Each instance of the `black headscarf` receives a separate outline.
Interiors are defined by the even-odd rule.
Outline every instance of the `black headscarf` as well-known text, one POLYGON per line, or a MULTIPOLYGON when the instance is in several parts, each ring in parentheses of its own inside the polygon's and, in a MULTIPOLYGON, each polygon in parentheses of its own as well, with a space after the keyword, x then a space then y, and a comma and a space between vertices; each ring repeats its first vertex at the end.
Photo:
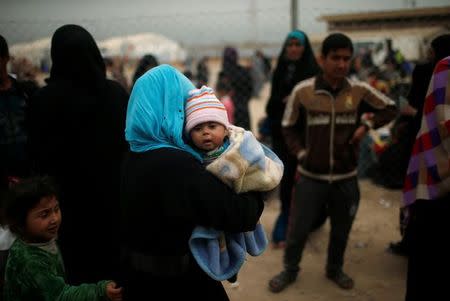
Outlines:
MULTIPOLYGON (((421 64, 417 64, 414 69, 412 75, 411 87, 407 96, 408 103, 418 111, 415 116, 411 118, 406 116, 401 118, 409 120, 408 130, 405 136, 407 143, 407 147, 410 151, 414 144, 416 136, 420 128, 422 120, 423 110, 425 99, 429 84, 435 65, 442 59, 450 55, 450 34, 443 34, 433 39, 430 46, 434 52, 434 56, 432 60, 421 64)), ((407 162, 405 167, 407 169, 407 162)))
POLYGON ((227 47, 224 49, 223 56, 223 63, 222 70, 226 70, 230 68, 232 68, 237 65, 238 61, 238 54, 236 49, 232 47, 227 47))
POLYGON ((229 84, 233 92, 233 96, 232 96, 235 107, 235 117, 234 115, 235 124, 246 129, 250 129, 250 117, 248 109, 248 103, 251 97, 253 86, 250 71, 238 63, 239 58, 237 49, 230 47, 225 47, 223 54, 223 62, 222 69, 219 73, 218 78, 218 84, 229 84))
POLYGON ((133 76, 133 84, 135 83, 137 79, 149 70, 159 65, 159 63, 157 59, 153 55, 149 54, 143 56, 140 60, 133 76))
POLYGON ((0 57, 3 58, 9 58, 9 50, 8 45, 5 38, 1 35, 0 36, 0 57))
POLYGON ((431 47, 434 51, 435 56, 433 62, 433 66, 437 64, 440 60, 450 55, 450 34, 444 34, 435 38, 431 43, 431 47))
POLYGON ((272 79, 271 95, 266 108, 266 113, 270 118, 273 125, 279 124, 281 128, 281 120, 285 106, 283 99, 290 94, 294 86, 299 82, 315 75, 319 72, 320 69, 317 63, 307 35, 303 31, 295 30, 288 34, 283 44, 272 79), (303 39, 298 41, 304 46, 304 51, 300 59, 296 61, 291 61, 286 57, 287 45, 290 40, 299 36, 303 39))
POLYGON ((118 82, 106 79, 105 65, 94 39, 86 30, 77 25, 65 25, 56 30, 52 38, 51 53, 53 63, 48 84, 37 92, 30 101, 28 121, 29 125, 29 148, 32 154, 33 164, 36 174, 47 174, 53 176, 60 188, 61 206, 64 216, 64 222, 61 227, 58 242, 64 257, 68 281, 74 284, 89 282, 96 282, 102 279, 116 279, 118 270, 119 246, 114 237, 119 231, 117 221, 120 215, 120 170, 124 154, 128 148, 124 134, 128 94, 118 82), (83 244, 79 243, 77 235, 83 232, 83 244), (91 246, 86 249, 85 244, 91 246))
POLYGON ((90 33, 82 27, 78 25, 65 25, 57 29, 53 35, 51 43, 51 50, 52 66, 50 74, 50 81, 61 80, 69 80, 77 82, 86 87, 96 90, 101 89, 106 79, 106 70, 104 62, 99 49, 94 39, 90 33))

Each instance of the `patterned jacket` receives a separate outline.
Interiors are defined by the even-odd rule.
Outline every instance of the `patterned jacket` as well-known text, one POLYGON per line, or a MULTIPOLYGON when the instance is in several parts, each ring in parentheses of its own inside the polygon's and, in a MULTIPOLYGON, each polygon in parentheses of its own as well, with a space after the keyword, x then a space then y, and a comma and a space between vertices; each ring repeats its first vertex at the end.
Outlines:
POLYGON ((269 191, 277 187, 281 180, 283 173, 283 164, 274 152, 258 142, 251 132, 239 127, 233 126, 229 126, 228 130, 229 132, 230 145, 224 153, 214 161, 207 165, 206 169, 218 177, 229 186, 233 188, 238 193, 253 191, 269 191))
POLYGON ((417 135, 410 159, 403 190, 404 194, 404 204, 407 206, 413 204, 417 199, 432 200, 444 196, 450 192, 450 71, 450 56, 439 61, 434 70, 429 86, 424 105, 421 127, 417 135))
POLYGON ((366 83, 345 78, 341 88, 333 94, 321 74, 301 82, 295 86, 289 97, 282 121, 283 133, 290 152, 298 157, 298 169, 300 173, 312 178, 321 180, 334 181, 351 177, 357 175, 358 146, 350 143, 356 129, 360 124, 361 106, 364 101, 368 110, 374 113, 373 117, 370 121, 370 126, 379 127, 395 118, 397 111, 393 101, 366 83))

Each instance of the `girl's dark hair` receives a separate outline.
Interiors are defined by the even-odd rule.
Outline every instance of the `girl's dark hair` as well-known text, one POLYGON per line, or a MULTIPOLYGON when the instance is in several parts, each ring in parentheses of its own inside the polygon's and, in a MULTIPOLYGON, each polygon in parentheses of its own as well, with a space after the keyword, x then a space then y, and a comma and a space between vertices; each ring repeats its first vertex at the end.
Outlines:
POLYGON ((46 175, 41 177, 35 177, 24 179, 11 187, 6 198, 5 211, 5 222, 12 232, 16 234, 21 234, 21 233, 25 227, 27 214, 32 209, 39 203, 43 197, 57 196, 57 189, 52 179, 46 175))
POLYGON ((342 49, 349 49, 352 53, 353 55, 353 45, 351 39, 347 36, 341 33, 333 33, 335 34, 331 34, 327 37, 325 39, 322 44, 322 47, 321 52, 324 57, 326 57, 329 52, 333 50, 342 49))

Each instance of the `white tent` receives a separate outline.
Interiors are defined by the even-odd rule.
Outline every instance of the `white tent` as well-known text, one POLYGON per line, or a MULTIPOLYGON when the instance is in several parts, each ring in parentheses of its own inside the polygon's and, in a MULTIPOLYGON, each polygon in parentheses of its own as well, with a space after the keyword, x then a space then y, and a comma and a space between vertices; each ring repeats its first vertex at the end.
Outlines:
POLYGON ((142 33, 121 37, 115 37, 100 41, 98 44, 103 56, 107 57, 110 56, 122 56, 126 55, 130 58, 138 59, 147 54, 151 54, 157 57, 160 62, 184 61, 187 55, 185 50, 176 42, 164 36, 153 33, 142 33))
MULTIPOLYGON (((184 61, 187 55, 185 50, 179 44, 172 40, 161 35, 153 33, 142 33, 140 34, 110 38, 97 42, 103 56, 106 57, 127 55, 129 58, 138 59, 147 54, 153 54, 162 63, 167 62, 184 61)), ((50 61, 50 50, 51 38, 43 38, 32 42, 15 44, 10 46, 10 54, 17 57, 25 57, 31 60, 32 63, 39 66, 42 60, 50 61)))
POLYGON ((24 57, 29 59, 35 65, 39 66, 42 59, 49 60, 50 58, 50 52, 51 38, 45 38, 37 40, 31 42, 15 44, 9 47, 10 55, 17 57, 24 57))

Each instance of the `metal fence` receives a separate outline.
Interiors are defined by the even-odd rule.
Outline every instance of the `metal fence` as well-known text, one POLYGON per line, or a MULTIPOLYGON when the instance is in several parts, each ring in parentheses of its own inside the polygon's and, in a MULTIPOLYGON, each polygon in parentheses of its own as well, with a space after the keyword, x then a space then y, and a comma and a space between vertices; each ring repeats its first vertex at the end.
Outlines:
MULTIPOLYGON (((286 1, 260 7, 252 0, 249 6, 209 11, 199 9, 178 13, 152 14, 147 12, 135 17, 107 17, 100 15, 90 18, 46 19, 38 18, 16 20, 11 17, 0 22, 0 32, 9 42, 15 61, 11 65, 11 71, 22 77, 36 76, 41 85, 51 65, 49 48, 51 35, 59 26, 69 23, 80 24, 93 34, 103 52, 113 61, 110 76, 120 72, 125 79, 127 88, 131 87, 133 75, 141 57, 145 54, 153 54, 162 63, 174 64, 195 82, 217 87, 225 47, 232 46, 237 52, 240 64, 247 73, 250 86, 241 87, 249 97, 234 105, 251 109, 245 126, 257 133, 259 121, 265 116, 264 109, 271 90, 271 73, 274 69, 285 38, 291 27, 290 2, 286 1), (271 69, 261 75, 255 51, 260 51, 271 65, 271 69), (144 33, 153 33, 153 40, 133 40, 129 37, 144 33), (116 43, 110 45, 106 42, 116 36, 116 43), (28 42, 41 38, 32 48, 28 42)), ((313 31, 312 23, 316 22, 317 8, 300 6, 300 28, 308 33, 317 58, 319 54, 321 42, 328 32, 340 31, 348 34, 354 42, 355 52, 352 68, 352 76, 364 81, 368 81, 388 95, 400 105, 406 102, 411 83, 411 74, 416 63, 426 59, 430 41, 438 35, 450 31, 450 7, 430 9, 386 11, 375 13, 361 13, 359 18, 343 10, 341 14, 322 8, 320 30, 313 31), (391 52, 396 53, 394 62, 386 59, 391 52)), ((409 152, 395 144, 401 139, 391 134, 400 135, 409 128, 398 122, 394 122, 379 130, 373 130, 361 145, 360 176, 373 178, 382 185, 394 188, 401 187, 405 156, 409 156, 409 152)), ((244 85, 245 79, 236 80, 237 85, 244 85)), ((226 85, 224 89, 237 89, 226 85)))

